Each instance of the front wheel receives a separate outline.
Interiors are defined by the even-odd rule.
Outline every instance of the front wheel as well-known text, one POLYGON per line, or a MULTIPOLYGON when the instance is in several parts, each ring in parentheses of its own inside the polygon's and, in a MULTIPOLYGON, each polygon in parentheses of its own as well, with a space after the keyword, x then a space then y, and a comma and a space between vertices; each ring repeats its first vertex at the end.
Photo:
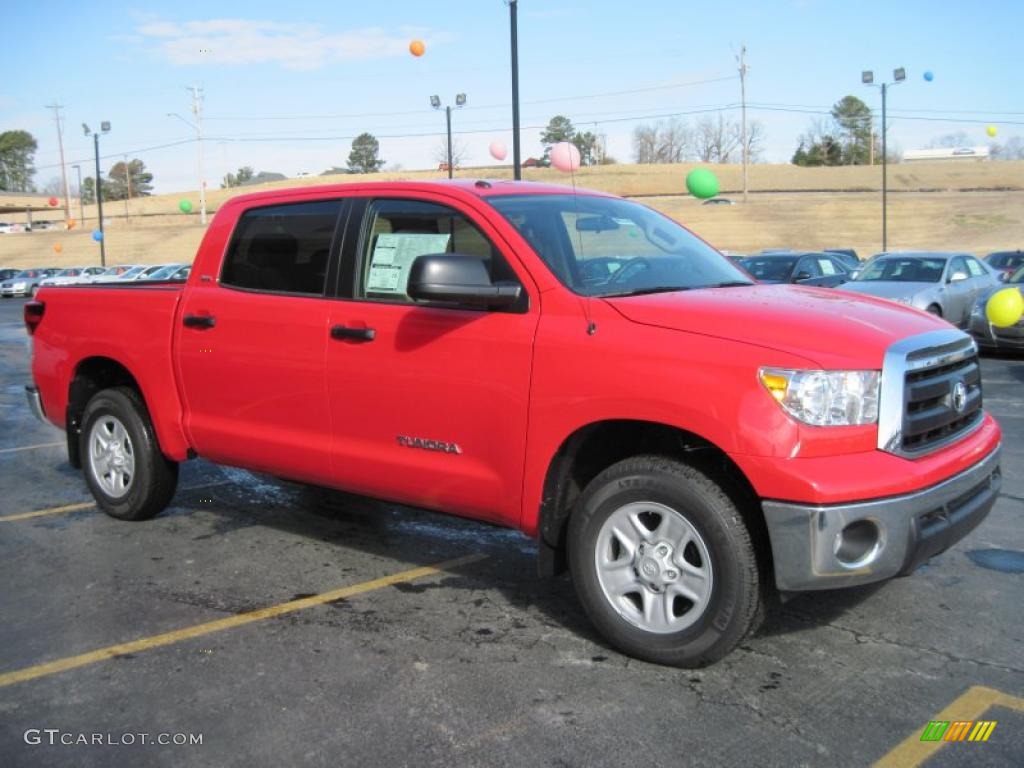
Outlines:
POLYGON ((178 464, 167 459, 161 452, 143 400, 135 390, 126 387, 101 390, 90 399, 83 414, 80 449, 87 483, 99 507, 113 517, 125 520, 142 520, 151 518, 164 509, 174 495, 178 477, 178 464))
POLYGON ((683 667, 701 667, 723 658, 752 631, 763 612, 762 584, 751 535, 736 505, 715 481, 691 466, 662 457, 644 456, 623 460, 604 471, 586 487, 569 522, 569 559, 573 580, 580 599, 590 619, 610 643, 627 654, 657 663, 683 667))

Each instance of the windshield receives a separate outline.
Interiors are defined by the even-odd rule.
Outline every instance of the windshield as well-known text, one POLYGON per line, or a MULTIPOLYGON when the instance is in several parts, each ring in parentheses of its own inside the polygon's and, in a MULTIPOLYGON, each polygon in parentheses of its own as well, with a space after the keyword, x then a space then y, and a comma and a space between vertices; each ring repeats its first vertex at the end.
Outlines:
POLYGON ((797 258, 761 257, 750 257, 741 261, 740 265, 761 282, 788 282, 797 258))
POLYGON ((80 275, 82 270, 79 268, 69 268, 58 271, 54 276, 59 277, 76 276, 80 275))
POLYGON ((44 276, 42 270, 23 270, 14 276, 16 278, 32 278, 44 276))
POLYGON ((517 229, 561 282, 576 293, 588 296, 611 296, 736 285, 752 285, 750 278, 719 253, 674 221, 646 207, 623 199, 568 194, 564 195, 534 195, 490 197, 487 201, 517 229))
POLYGON ((164 280, 169 279, 176 275, 177 272, 181 270, 181 265, 168 265, 157 270, 148 275, 149 279, 160 280, 164 280))
POLYGON ((1014 269, 1024 264, 1024 253, 1018 252, 1011 252, 1007 253, 995 253, 988 257, 987 261, 992 267, 1000 269, 1014 269))
POLYGON ((1015 284, 1024 283, 1024 266, 1023 266, 1015 272, 1012 276, 1008 278, 1007 283, 1015 284))
POLYGON ((946 258, 882 258, 873 261, 865 267, 855 281, 860 282, 884 281, 899 282, 940 282, 946 263, 946 258))
POLYGON ((142 266, 133 267, 120 275, 121 278, 128 279, 133 278, 143 272, 147 268, 142 266))

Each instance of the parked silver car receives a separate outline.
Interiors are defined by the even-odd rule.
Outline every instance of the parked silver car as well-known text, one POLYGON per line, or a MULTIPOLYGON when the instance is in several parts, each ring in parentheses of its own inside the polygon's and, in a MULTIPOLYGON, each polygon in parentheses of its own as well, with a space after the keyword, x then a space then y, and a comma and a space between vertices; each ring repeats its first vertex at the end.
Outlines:
POLYGON ((40 287, 75 284, 86 281, 90 278, 104 271, 103 267, 72 267, 60 270, 44 280, 40 283, 40 287))
POLYGON ((142 269, 136 265, 116 265, 107 268, 103 271, 93 276, 84 282, 95 283, 108 282, 116 280, 122 275, 133 269, 142 269))
POLYGON ((1024 265, 1007 279, 1005 283, 994 287, 980 294, 971 313, 968 329, 980 348, 994 350, 1007 350, 1024 351, 1024 318, 1012 326, 1005 328, 996 327, 991 324, 986 315, 986 305, 992 294, 1004 288, 1015 287, 1024 291, 1024 265))
POLYGON ((954 325, 966 327, 973 307, 981 293, 1000 285, 996 275, 970 254, 935 252, 904 252, 878 254, 860 270, 856 278, 842 285, 839 289, 888 299, 939 315, 954 325))
POLYGON ((177 281, 187 279, 191 269, 191 264, 170 264, 139 278, 140 280, 155 281, 177 281))
POLYGON ((26 269, 0 284, 0 296, 7 298, 18 296, 34 296, 37 291, 42 280, 48 277, 56 270, 44 269, 26 269))

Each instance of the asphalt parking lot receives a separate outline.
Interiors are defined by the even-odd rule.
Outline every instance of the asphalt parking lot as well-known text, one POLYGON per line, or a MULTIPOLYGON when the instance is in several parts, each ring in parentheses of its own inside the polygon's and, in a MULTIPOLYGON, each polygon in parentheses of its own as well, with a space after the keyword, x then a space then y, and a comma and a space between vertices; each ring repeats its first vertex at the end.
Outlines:
POLYGON ((566 579, 537 580, 531 542, 517 533, 361 498, 315 493, 288 483, 198 461, 183 465, 178 494, 170 510, 147 523, 120 523, 95 510, 80 474, 67 464, 60 431, 35 421, 24 403, 29 361, 19 299, 0 302, 0 763, 6 766, 272 765, 675 766, 858 766, 871 765, 993 766, 1024 765, 1024 358, 983 358, 985 401, 1004 427, 1004 494, 980 529, 911 576, 868 588, 801 596, 772 610, 766 628, 716 667, 695 671, 663 668, 631 660, 607 648, 589 626, 566 579), (920 742, 921 733, 931 720, 997 721, 988 742, 920 742), (159 736, 201 738, 202 744, 152 744, 159 736))

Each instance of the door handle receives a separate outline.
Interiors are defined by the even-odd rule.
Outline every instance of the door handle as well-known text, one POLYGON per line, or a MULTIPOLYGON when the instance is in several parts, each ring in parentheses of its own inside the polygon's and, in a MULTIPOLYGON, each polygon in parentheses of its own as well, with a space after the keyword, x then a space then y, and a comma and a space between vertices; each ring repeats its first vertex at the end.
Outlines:
POLYGON ((214 327, 216 322, 215 317, 208 315, 183 315, 183 324, 187 327, 201 329, 208 329, 214 327))
POLYGON ((350 340, 364 342, 374 341, 375 337, 375 329, 371 328, 352 328, 341 325, 336 325, 331 327, 330 332, 331 338, 337 340, 350 340))

